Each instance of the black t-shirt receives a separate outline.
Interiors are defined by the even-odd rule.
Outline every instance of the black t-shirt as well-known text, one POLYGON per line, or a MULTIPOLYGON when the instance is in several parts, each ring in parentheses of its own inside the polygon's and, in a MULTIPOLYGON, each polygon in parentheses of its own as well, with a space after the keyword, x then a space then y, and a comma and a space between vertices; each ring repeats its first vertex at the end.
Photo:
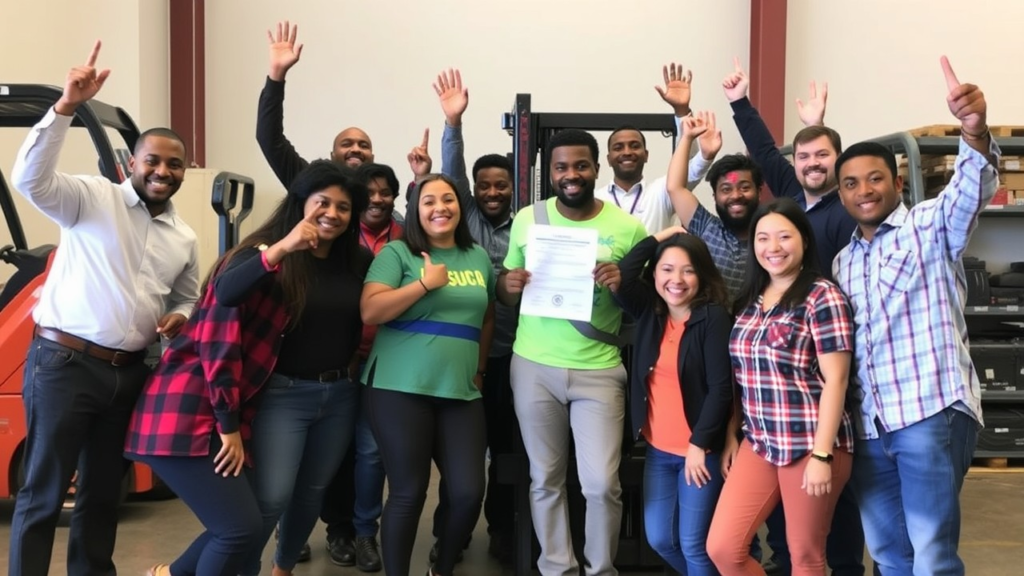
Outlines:
POLYGON ((344 260, 333 255, 326 259, 314 259, 315 274, 309 286, 306 305, 298 324, 284 335, 275 372, 289 376, 306 379, 317 379, 320 374, 332 370, 340 370, 343 377, 347 372, 347 367, 360 342, 362 327, 359 305, 365 275, 372 260, 372 254, 360 246, 359 256, 355 266, 347 266, 344 260))

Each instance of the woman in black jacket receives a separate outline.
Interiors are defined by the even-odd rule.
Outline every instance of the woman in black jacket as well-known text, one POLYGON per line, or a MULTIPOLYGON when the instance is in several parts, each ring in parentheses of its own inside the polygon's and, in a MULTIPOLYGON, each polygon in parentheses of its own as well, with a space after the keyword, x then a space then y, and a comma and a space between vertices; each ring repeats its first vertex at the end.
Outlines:
POLYGON ((707 555, 705 541, 723 482, 720 460, 733 398, 733 382, 728 345, 733 320, 727 310, 729 294, 704 242, 681 228, 669 228, 640 242, 619 263, 622 280, 616 297, 623 309, 637 319, 630 394, 633 437, 643 434, 648 444, 644 477, 644 518, 649 545, 677 572, 692 575, 719 574, 707 555))

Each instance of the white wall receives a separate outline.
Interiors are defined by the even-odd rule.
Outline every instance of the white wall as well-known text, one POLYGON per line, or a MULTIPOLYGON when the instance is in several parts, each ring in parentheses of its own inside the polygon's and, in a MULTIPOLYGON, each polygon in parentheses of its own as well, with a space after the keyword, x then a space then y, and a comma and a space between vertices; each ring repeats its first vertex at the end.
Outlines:
MULTIPOLYGON (((444 120, 430 84, 442 68, 460 67, 470 93, 470 106, 464 119, 468 162, 485 153, 511 151, 511 138, 500 129, 500 115, 510 110, 516 92, 532 93, 534 110, 544 112, 670 112, 652 87, 661 81, 661 64, 676 60, 695 70, 694 107, 714 109, 725 126, 727 152, 739 150, 738 140, 719 84, 734 56, 749 53, 749 4, 748 0, 615 2, 584 0, 466 0, 339 2, 330 0, 284 3, 271 0, 220 0, 206 3, 207 55, 207 165, 252 175, 258 182, 258 221, 283 192, 261 155, 254 138, 257 101, 267 73, 267 29, 285 17, 299 24, 299 41, 305 45, 302 59, 288 74, 285 132, 307 160, 328 156, 336 132, 352 124, 364 128, 372 137, 377 161, 390 164, 404 181, 411 177, 405 157, 429 126, 436 171, 440 169, 440 138, 444 120)), ((668 165, 670 142, 654 137, 649 177, 661 176, 668 165)), ((611 179, 611 170, 603 166, 600 181, 611 179)))
POLYGON ((847 1, 788 0, 786 91, 787 98, 786 137, 787 142, 801 127, 794 103, 797 97, 806 98, 808 80, 828 80, 830 94, 826 123, 841 132, 845 144, 923 125, 956 123, 946 104, 947 89, 939 63, 940 55, 947 55, 961 82, 979 84, 989 104, 989 123, 1024 125, 1024 106, 1020 106, 1024 85, 1024 75, 1018 62, 1024 51, 1024 3, 1017 0, 987 0, 968 2, 961 0, 870 0, 847 1))
MULTIPOLYGON (((68 70, 73 66, 83 64, 95 40, 102 39, 103 45, 97 66, 111 69, 111 75, 97 99, 125 108, 142 128, 169 123, 169 99, 168 0, 109 0, 84 4, 67 0, 37 0, 27 1, 5 0, 2 12, 4 31, 0 36, 0 83, 36 83, 62 86, 68 70)), ((96 152, 83 131, 74 129, 62 154, 60 169, 72 173, 98 173, 96 152)), ((60 232, 55 225, 16 194, 15 199, 30 245, 56 243, 60 232)), ((3 129, 0 133, 0 167, 7 178, 27 130, 3 129)), ((10 243, 10 236, 6 225, 0 225, 0 245, 10 243)), ((14 272, 8 265, 0 265, 0 283, 14 272)))

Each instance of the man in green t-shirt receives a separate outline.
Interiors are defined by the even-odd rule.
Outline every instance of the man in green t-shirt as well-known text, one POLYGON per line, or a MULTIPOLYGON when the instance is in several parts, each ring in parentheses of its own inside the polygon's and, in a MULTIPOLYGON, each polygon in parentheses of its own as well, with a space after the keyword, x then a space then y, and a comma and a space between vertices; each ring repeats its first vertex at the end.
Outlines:
POLYGON ((595 282, 591 323, 581 326, 562 319, 521 315, 513 351, 511 378, 515 407, 530 464, 532 517, 542 550, 538 565, 542 576, 559 576, 579 573, 569 529, 565 481, 570 426, 574 437, 580 482, 586 499, 585 541, 586 575, 617 575, 613 563, 618 543, 622 509, 618 476, 624 416, 626 374, 614 336, 621 325, 621 312, 611 297, 621 281, 617 262, 648 233, 640 222, 617 207, 593 198, 598 169, 598 144, 591 134, 578 130, 563 130, 551 138, 546 156, 556 197, 533 209, 522 210, 513 221, 509 249, 497 287, 499 301, 512 307, 518 303, 531 274, 524 269, 528 230, 534 224, 597 229, 599 253, 594 273, 595 282))

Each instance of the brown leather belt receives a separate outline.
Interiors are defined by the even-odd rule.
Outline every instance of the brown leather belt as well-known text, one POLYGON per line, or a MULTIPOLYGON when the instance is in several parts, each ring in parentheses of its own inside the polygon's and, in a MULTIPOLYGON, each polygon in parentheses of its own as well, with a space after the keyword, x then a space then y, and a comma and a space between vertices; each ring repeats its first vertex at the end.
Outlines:
POLYGON ((144 349, 139 351, 131 352, 104 347, 84 339, 53 328, 49 328, 36 325, 34 332, 35 336, 48 340, 66 347, 72 350, 86 354, 92 357, 109 363, 114 366, 126 366, 135 364, 145 359, 148 352, 144 349))

